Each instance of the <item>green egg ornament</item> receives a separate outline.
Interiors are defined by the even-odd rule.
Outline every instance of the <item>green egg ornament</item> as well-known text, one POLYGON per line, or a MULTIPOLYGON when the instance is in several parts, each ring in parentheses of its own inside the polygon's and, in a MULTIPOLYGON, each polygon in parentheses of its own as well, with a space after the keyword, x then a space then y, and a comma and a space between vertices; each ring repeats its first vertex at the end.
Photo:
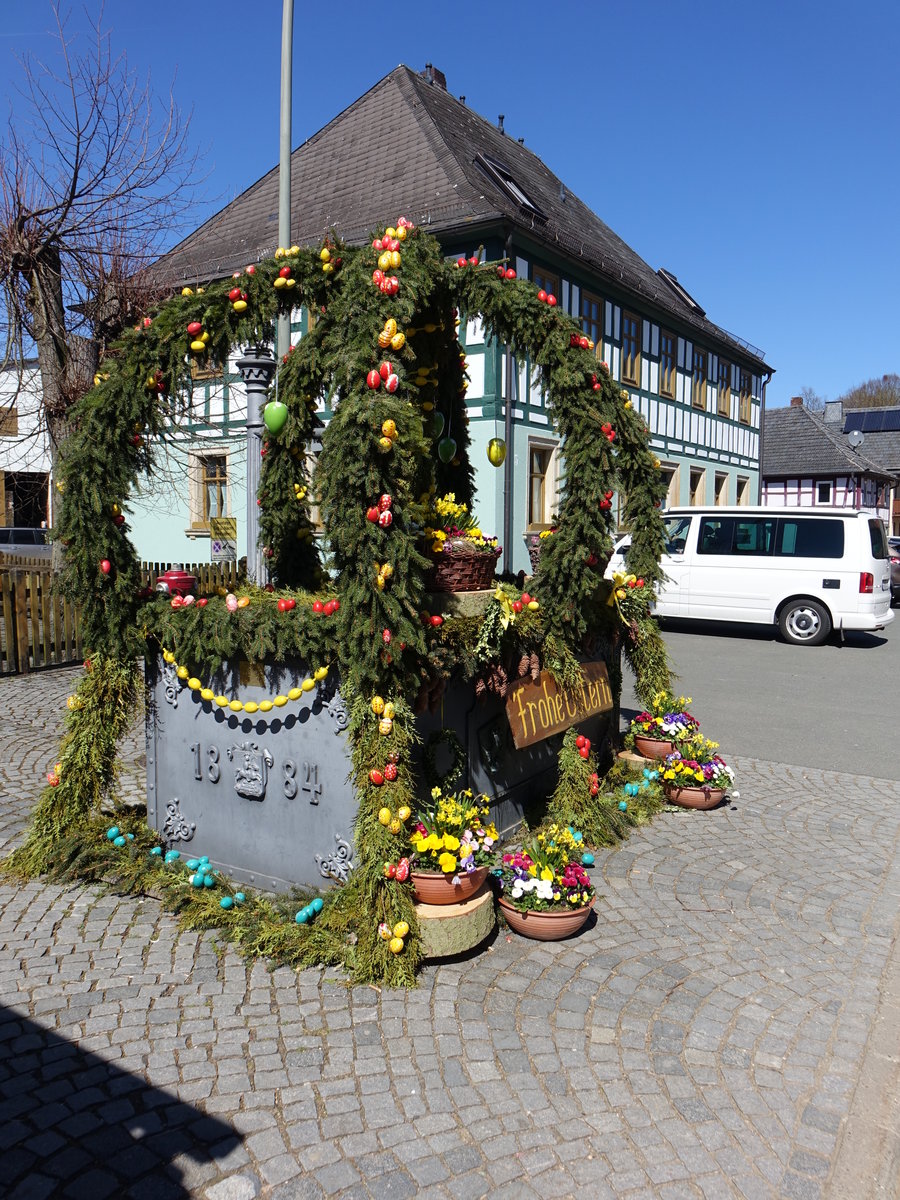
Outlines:
POLYGON ((456 441, 450 437, 446 437, 439 442, 437 447, 439 460, 447 465, 454 457, 456 453, 457 447, 456 441))
POLYGON ((433 411, 430 422, 430 433, 433 439, 439 438, 443 432, 445 421, 443 414, 438 411, 433 411))
POLYGON ((263 411, 263 418, 267 431, 274 436, 278 434, 284 426, 288 417, 288 408, 283 402, 278 400, 267 403, 263 411))

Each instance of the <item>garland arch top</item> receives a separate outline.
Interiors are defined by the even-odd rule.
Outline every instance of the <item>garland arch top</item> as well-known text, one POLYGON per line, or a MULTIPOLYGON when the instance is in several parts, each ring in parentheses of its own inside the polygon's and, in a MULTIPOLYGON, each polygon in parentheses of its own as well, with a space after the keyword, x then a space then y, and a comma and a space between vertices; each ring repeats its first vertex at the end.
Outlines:
POLYGON ((122 658, 142 652, 138 557, 127 534, 126 505, 139 474, 153 475, 162 439, 178 409, 177 397, 191 394, 192 362, 225 364, 233 348, 271 343, 278 314, 305 305, 311 328, 280 364, 269 394, 286 407, 282 428, 266 437, 259 493, 261 536, 277 588, 317 590, 327 581, 310 518, 310 498, 315 490, 329 550, 330 590, 340 598, 333 648, 344 678, 363 695, 379 690, 410 698, 420 683, 427 558, 423 555, 415 505, 432 490, 471 505, 473 488, 465 405, 465 361, 456 333, 458 320, 480 316, 487 330, 539 375, 565 464, 556 531, 542 552, 539 581, 543 626, 573 658, 583 649, 606 598, 591 565, 606 560, 612 548, 614 492, 621 496, 623 520, 632 531, 631 568, 649 583, 659 580, 664 529, 658 512, 666 488, 643 421, 573 320, 502 263, 445 259, 435 238, 401 218, 360 249, 329 239, 319 248, 291 248, 205 288, 185 289, 128 332, 77 409, 62 459, 59 535, 67 547, 64 588, 82 607, 86 647, 122 658), (309 479, 305 450, 317 429, 316 398, 324 395, 331 409, 315 479, 309 479), (390 525, 369 519, 381 497, 390 497, 390 525), (377 564, 391 563, 390 586, 376 587, 377 564), (386 653, 379 633, 391 629, 394 648, 386 653))

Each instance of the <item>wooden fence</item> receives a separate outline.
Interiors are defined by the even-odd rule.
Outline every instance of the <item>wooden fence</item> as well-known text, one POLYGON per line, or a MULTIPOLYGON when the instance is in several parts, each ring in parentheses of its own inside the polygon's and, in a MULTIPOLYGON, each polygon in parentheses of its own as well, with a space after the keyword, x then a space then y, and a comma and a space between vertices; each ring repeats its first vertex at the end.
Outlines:
MULTIPOLYGON (((0 675, 23 674, 35 669, 76 663, 83 660, 80 610, 61 596, 56 586, 56 578, 47 561, 18 557, 5 557, 0 563, 0 675)), ((209 593, 222 586, 232 591, 237 581, 237 563, 231 562, 219 564, 187 564, 183 568, 198 578, 198 594, 209 593)), ((171 564, 145 562, 141 564, 142 586, 154 587, 158 578, 171 564)))

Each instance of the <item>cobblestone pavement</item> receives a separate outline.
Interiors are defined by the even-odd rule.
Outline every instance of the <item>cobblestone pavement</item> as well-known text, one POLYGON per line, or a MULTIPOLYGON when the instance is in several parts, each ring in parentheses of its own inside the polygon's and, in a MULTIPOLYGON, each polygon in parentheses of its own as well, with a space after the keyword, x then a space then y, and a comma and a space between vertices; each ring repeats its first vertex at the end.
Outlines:
MULTIPOLYGON (((569 942, 535 943, 502 932, 484 954, 424 970, 419 988, 407 994, 345 987, 339 972, 251 967, 207 937, 181 933, 154 901, 116 898, 89 889, 0 882, 0 1172, 10 1198, 199 1197, 203 1200, 377 1197, 575 1197, 659 1200, 829 1196, 836 1167, 857 1171, 843 1138, 868 1063, 883 983, 891 978, 900 888, 900 784, 740 760, 740 798, 723 811, 663 815, 617 850, 597 855, 597 923, 569 942)), ((75 672, 0 681, 0 836, 9 840, 23 827, 31 798, 55 753, 54 732, 75 672)), ((868 1163, 845 1195, 850 1200, 869 1194, 876 1164, 868 1163)), ((144 748, 136 734, 126 755, 134 761, 144 748)))

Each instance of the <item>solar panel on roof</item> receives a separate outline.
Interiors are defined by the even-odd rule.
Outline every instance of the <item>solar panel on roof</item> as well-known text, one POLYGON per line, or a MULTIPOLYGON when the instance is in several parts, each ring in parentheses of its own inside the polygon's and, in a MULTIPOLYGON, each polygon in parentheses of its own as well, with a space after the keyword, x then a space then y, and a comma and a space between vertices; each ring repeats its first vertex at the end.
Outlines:
POLYGON ((850 412, 845 416, 844 429, 845 434, 855 429, 864 432, 877 432, 900 431, 900 408, 884 408, 886 409, 858 410, 850 412))

